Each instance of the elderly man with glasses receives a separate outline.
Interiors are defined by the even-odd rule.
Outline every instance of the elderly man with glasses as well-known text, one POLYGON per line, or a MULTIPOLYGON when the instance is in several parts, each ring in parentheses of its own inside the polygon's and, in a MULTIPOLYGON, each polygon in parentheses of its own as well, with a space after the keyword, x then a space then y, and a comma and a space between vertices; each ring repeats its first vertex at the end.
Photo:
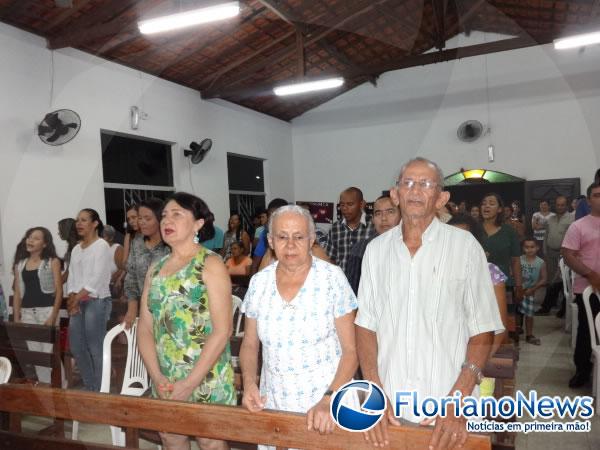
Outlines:
MULTIPOLYGON (((388 397, 394 400, 396 391, 415 391, 420 399, 427 397, 441 398, 459 391, 464 396, 479 394, 478 384, 482 377, 482 370, 489 356, 495 332, 501 332, 503 328, 483 248, 469 232, 440 223, 435 214, 449 199, 449 194, 443 190, 443 174, 436 164, 424 158, 415 158, 403 166, 396 186, 390 192, 394 204, 400 207, 402 218, 400 225, 374 239, 368 246, 363 260, 362 275, 358 293, 359 310, 356 318, 357 348, 363 377, 383 387, 388 397)), ((464 417, 454 417, 454 411, 451 406, 446 417, 437 417, 430 444, 435 450, 457 448, 465 442, 467 436, 464 417)), ((387 417, 366 433, 366 438, 376 446, 388 444, 387 425, 398 423, 389 404, 387 417)), ((401 419, 424 425, 433 424, 433 418, 425 421, 415 415, 411 407, 401 411, 401 419)))

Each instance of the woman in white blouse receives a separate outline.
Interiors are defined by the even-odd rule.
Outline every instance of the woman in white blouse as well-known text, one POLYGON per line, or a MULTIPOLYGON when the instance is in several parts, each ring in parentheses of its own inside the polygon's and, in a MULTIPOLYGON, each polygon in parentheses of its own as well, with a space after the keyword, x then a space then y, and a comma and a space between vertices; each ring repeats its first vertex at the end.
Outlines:
POLYGON ((289 205, 280 208, 270 216, 268 241, 278 260, 252 277, 244 302, 243 309, 246 315, 245 332, 240 354, 244 388, 243 405, 252 412, 265 408, 306 413, 308 428, 324 433, 332 433, 334 425, 329 412, 330 396, 336 390, 351 379, 358 366, 353 325, 357 300, 341 268, 312 256, 310 250, 315 239, 315 229, 311 214, 299 206, 289 205), (263 361, 259 388, 257 384, 258 344, 262 343, 263 361))
POLYGON ((70 316, 69 329, 69 342, 71 351, 75 359, 80 371, 85 390, 99 391, 101 382, 102 366, 102 351, 103 341, 106 331, 106 326, 112 307, 109 285, 111 276, 111 254, 107 242, 99 237, 103 229, 103 225, 97 212, 92 209, 82 209, 77 217, 76 226, 77 232, 81 240, 72 251, 67 285, 68 301, 68 311, 70 316))

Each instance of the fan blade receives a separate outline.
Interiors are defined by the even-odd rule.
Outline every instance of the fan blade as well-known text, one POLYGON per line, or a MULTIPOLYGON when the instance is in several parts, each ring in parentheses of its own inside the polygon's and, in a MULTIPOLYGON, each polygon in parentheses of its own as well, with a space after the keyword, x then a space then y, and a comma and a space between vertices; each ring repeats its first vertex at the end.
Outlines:
POLYGON ((55 129, 44 125, 39 125, 38 128, 38 135, 46 134, 54 132, 55 129))
POLYGON ((64 126, 75 129, 79 126, 78 125, 77 123, 69 123, 64 126))
POLYGON ((54 142, 65 133, 61 133, 60 130, 56 130, 54 134, 50 137, 45 140, 48 142, 54 142))
POLYGON ((55 128, 61 124, 62 123, 58 117, 58 113, 50 113, 45 115, 44 122, 48 125, 53 128, 55 128))

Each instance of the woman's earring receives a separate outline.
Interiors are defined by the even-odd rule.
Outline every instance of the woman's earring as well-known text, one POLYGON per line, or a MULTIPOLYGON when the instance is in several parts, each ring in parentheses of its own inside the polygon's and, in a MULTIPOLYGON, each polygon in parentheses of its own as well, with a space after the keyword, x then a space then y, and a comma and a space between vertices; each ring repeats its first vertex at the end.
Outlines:
POLYGON ((193 239, 194 244, 198 244, 200 243, 200 239, 199 238, 198 233, 195 233, 193 239))

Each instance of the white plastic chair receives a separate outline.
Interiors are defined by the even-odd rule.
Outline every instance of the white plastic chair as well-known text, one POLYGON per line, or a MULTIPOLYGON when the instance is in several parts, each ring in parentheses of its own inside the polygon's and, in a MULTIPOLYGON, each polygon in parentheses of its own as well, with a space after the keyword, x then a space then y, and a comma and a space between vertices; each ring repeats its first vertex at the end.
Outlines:
POLYGON ((235 316, 236 311, 240 310, 239 311, 235 331, 235 336, 243 336, 243 332, 240 332, 241 325, 243 316, 243 314, 241 310, 242 301, 238 296, 232 295, 233 309, 233 316, 235 316))
POLYGON ((563 284, 563 294, 565 298, 565 332, 571 332, 571 347, 574 348, 576 343, 576 339, 578 324, 578 309, 577 304, 573 302, 575 295, 573 291, 574 273, 566 264, 563 258, 560 258, 559 263, 559 268, 561 273, 563 284))
MULTIPOLYGON (((114 339, 123 332, 127 339, 127 356, 122 386, 120 392, 121 395, 141 396, 145 393, 149 386, 149 378, 144 364, 138 349, 137 342, 137 319, 130 329, 126 331, 124 324, 117 325, 108 331, 104 339, 103 348, 103 359, 102 376, 100 392, 105 393, 110 393, 111 370, 112 362, 112 350, 111 346, 114 339)), ((116 446, 125 446, 125 434, 120 427, 111 426, 112 444, 116 446)), ((73 421, 72 439, 77 439, 78 431, 78 422, 73 421)))
POLYGON ((7 383, 10 378, 12 371, 12 365, 9 359, 5 357, 1 356, 3 357, 0 357, 0 384, 4 384, 7 383))
MULTIPOLYGON (((594 321, 590 304, 590 297, 594 292, 592 287, 588 286, 584 291, 582 296, 590 333, 590 340, 592 352, 592 358, 594 366, 593 369, 593 394, 598 400, 600 393, 600 385, 599 381, 600 371, 600 345, 597 339, 599 331, 598 325, 600 321, 598 320, 599 314, 594 321)), ((600 293, 595 292, 596 296, 600 299, 600 293)))

